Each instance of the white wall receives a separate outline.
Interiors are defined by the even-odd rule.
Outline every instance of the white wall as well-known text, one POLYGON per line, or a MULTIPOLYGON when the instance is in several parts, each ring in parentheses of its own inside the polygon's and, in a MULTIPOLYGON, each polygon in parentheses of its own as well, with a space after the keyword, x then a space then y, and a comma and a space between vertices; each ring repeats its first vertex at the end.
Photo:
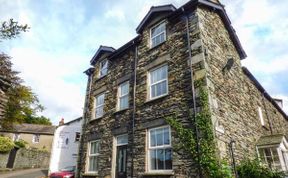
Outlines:
POLYGON ((51 153, 50 163, 49 168, 49 172, 56 172, 63 168, 67 167, 68 166, 76 166, 77 159, 78 153, 78 149, 79 141, 75 143, 76 132, 80 132, 81 134, 82 128, 82 123, 83 119, 81 119, 81 120, 73 122, 68 125, 63 125, 58 127, 55 132, 53 142, 51 153))

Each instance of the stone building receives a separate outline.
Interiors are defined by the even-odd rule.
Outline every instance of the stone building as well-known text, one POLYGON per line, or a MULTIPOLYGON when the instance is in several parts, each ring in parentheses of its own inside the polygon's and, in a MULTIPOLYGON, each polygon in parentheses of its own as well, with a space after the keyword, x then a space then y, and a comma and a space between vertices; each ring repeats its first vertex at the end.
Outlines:
POLYGON ((11 129, 8 130, 4 129, 0 129, 0 135, 6 136, 11 138, 13 141, 17 141, 21 139, 27 142, 27 148, 35 148, 47 151, 50 153, 51 151, 54 134, 56 128, 55 126, 51 126, 34 124, 28 124, 25 123, 21 124, 14 124, 11 129))
POLYGON ((273 168, 287 170, 287 149, 288 117, 279 106, 247 69, 241 66, 241 60, 245 59, 246 55, 223 7, 218 1, 198 0, 191 0, 178 9, 171 5, 152 7, 136 29, 137 36, 117 50, 111 47, 101 46, 91 60, 92 67, 85 72, 89 76, 88 80, 84 113, 84 120, 78 164, 78 177, 110 177, 114 178, 137 177, 195 177, 197 171, 195 163, 184 154, 176 153, 173 148, 177 141, 176 133, 165 121, 166 117, 177 114, 177 118, 184 123, 189 123, 188 118, 191 110, 198 111, 197 107, 198 91, 194 84, 198 80, 204 80, 209 99, 209 103, 215 138, 220 157, 231 160, 231 147, 237 162, 245 157, 258 155, 262 158, 264 163, 273 168))
POLYGON ((7 102, 8 97, 7 96, 6 94, 5 94, 10 86, 10 81, 9 81, 4 77, 0 75, 0 119, 3 118, 5 110, 5 106, 7 102))

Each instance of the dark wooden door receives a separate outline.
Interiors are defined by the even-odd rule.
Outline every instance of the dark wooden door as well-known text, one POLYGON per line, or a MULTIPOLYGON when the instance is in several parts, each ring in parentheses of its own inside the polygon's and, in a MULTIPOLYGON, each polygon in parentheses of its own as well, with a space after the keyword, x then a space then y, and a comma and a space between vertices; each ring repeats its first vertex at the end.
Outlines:
POLYGON ((127 178, 126 167, 127 167, 126 163, 127 165, 127 145, 123 145, 121 146, 117 146, 117 150, 116 163, 116 178, 127 178))
POLYGON ((14 147, 10 152, 9 155, 7 164, 6 168, 13 168, 16 156, 18 150, 19 149, 14 147))

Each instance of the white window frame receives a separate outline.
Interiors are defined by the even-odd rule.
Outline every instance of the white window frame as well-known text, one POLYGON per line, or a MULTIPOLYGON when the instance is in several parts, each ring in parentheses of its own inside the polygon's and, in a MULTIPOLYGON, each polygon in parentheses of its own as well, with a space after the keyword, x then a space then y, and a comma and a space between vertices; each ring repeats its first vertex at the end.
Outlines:
POLYGON ((20 133, 14 133, 13 136, 13 141, 19 141, 20 139, 20 133))
POLYGON ((167 40, 167 34, 166 30, 167 32, 166 26, 167 22, 166 21, 162 21, 158 23, 150 28, 150 48, 153 48, 161 44, 167 40), (154 38, 155 38, 163 34, 164 32, 164 41, 160 42, 161 43, 154 45, 156 46, 153 46, 153 42, 152 42, 154 38), (164 25, 164 29, 165 29, 164 31, 159 33, 160 34, 156 34, 153 38, 152 35, 152 30, 156 28, 162 26, 160 25, 164 25))
POLYGON ((127 81, 123 83, 118 86, 117 102, 117 110, 120 111, 118 110, 123 110, 129 108, 129 92, 130 86, 129 81, 127 81), (127 95, 128 97, 128 106, 124 108, 121 108, 120 104, 122 103, 120 102, 122 98, 126 97, 127 95), (128 92, 121 96, 121 87, 125 85, 128 85, 128 92))
POLYGON ((157 67, 153 68, 150 71, 149 69, 148 76, 148 100, 151 100, 159 98, 163 96, 168 95, 169 92, 168 83, 169 74, 168 69, 168 64, 164 64, 162 65, 161 65, 157 67), (165 79, 163 79, 152 84, 151 83, 151 76, 152 72, 157 70, 163 67, 166 67, 167 69, 167 78, 165 79), (166 93, 164 93, 158 96, 152 97, 152 88, 151 90, 152 86, 153 86, 159 83, 164 82, 162 81, 166 81, 166 87, 167 89, 166 93))
POLYGON ((274 161, 274 157, 277 156, 278 156, 279 161, 279 165, 281 168, 282 169, 281 159, 282 159, 280 154, 279 153, 279 145, 272 145, 268 146, 264 146, 258 147, 257 148, 258 155, 261 160, 264 164, 268 166, 267 156, 264 151, 264 159, 266 160, 262 160, 260 156, 260 150, 258 149, 269 149, 270 153, 272 156, 271 158, 273 162, 272 164, 274 165, 275 164, 274 161), (272 149, 276 149, 277 153, 277 155, 273 155, 272 149))
POLYGON ((259 106, 258 109, 258 113, 260 121, 262 126, 265 126, 265 122, 263 116, 262 108, 259 106))
MULTIPOLYGON (((94 171, 89 171, 90 163, 90 158, 91 156, 96 157, 97 157, 97 162, 99 162, 99 159, 100 153, 99 153, 101 149, 100 140, 96 140, 88 142, 87 158, 85 159, 87 160, 86 173, 97 174, 98 172, 98 170, 94 171), (99 147, 99 152, 91 155, 90 150, 91 152, 91 147, 92 143, 97 143, 98 141, 99 147)), ((99 166, 99 164, 97 165, 99 166)), ((99 169, 99 167, 97 168, 99 169)))
POLYGON ((95 105, 94 103, 95 108, 94 113, 94 119, 98 119, 102 117, 103 117, 104 113, 105 115, 104 111, 105 99, 105 92, 100 94, 99 93, 96 97, 95 95, 95 105), (103 98, 103 104, 97 105, 97 99, 101 96, 103 95, 104 100, 103 98), (97 109, 102 107, 102 115, 98 115, 97 117, 97 109))
POLYGON ((33 143, 39 143, 40 141, 40 134, 34 134, 32 140, 33 143), (38 138, 38 139, 37 140, 37 138, 38 138))
POLYGON ((99 62, 99 75, 98 73, 99 77, 100 78, 106 76, 108 72, 108 64, 109 64, 107 59, 105 59, 99 62), (107 67, 105 68, 103 67, 103 63, 107 63, 107 67), (106 70, 106 73, 104 74, 101 73, 105 70, 106 70))
POLYGON ((148 130, 148 142, 147 140, 148 145, 147 156, 148 164, 147 171, 150 173, 169 173, 169 174, 173 172, 173 155, 171 135, 171 127, 168 125, 164 125, 166 126, 157 127, 149 129, 148 130), (171 148, 172 152, 172 168, 170 169, 154 170, 151 169, 151 165, 150 152, 151 150, 164 149, 168 149, 171 148), (150 145, 150 132, 153 130, 161 129, 162 128, 169 128, 169 138, 170 142, 169 145, 156 146, 152 147, 150 145))

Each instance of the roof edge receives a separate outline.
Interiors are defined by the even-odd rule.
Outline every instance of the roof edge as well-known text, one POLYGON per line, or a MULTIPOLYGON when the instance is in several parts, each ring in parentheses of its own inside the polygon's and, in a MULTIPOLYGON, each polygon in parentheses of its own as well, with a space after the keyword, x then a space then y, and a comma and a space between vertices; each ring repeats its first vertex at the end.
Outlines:
POLYGON ((100 45, 98 49, 95 54, 90 61, 90 64, 93 65, 97 62, 96 61, 103 51, 110 53, 113 53, 115 50, 113 47, 100 45))
POLYGON ((246 67, 242 67, 242 70, 245 75, 249 78, 259 91, 265 96, 267 100, 271 102, 274 107, 281 113, 286 120, 288 120, 288 116, 287 115, 283 110, 274 100, 264 88, 257 80, 252 74, 246 67))
POLYGON ((148 12, 141 21, 139 25, 137 26, 136 31, 138 34, 143 30, 144 26, 152 14, 158 12, 170 12, 168 11, 173 12, 177 10, 177 8, 172 4, 168 4, 166 5, 156 6, 152 6, 148 12))
POLYGON ((200 5, 203 5, 212 8, 217 11, 219 11, 219 14, 223 21, 225 26, 228 31, 229 35, 232 39, 233 44, 235 45, 236 49, 239 54, 241 60, 245 59, 247 56, 247 55, 242 46, 234 28, 233 27, 229 18, 223 5, 219 4, 206 0, 197 0, 200 5))

